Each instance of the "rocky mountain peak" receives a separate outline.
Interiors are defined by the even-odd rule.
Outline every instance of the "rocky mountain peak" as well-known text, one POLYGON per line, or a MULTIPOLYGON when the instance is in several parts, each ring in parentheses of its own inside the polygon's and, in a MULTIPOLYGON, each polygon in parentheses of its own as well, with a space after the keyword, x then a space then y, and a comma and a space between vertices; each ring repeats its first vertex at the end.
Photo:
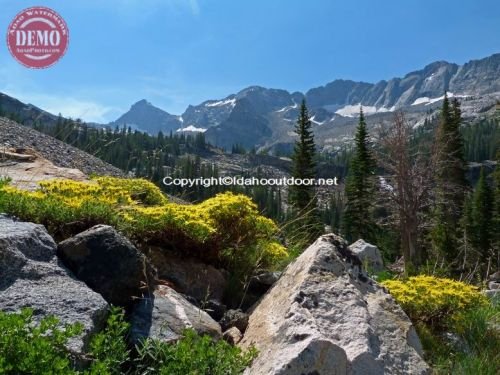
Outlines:
POLYGON ((173 115, 155 106, 144 98, 131 106, 130 110, 115 121, 110 123, 111 126, 129 126, 134 129, 147 132, 151 134, 156 134, 160 131, 165 133, 176 130, 181 127, 182 123, 179 116, 173 115))
POLYGON ((153 105, 145 99, 142 99, 138 101, 131 106, 131 109, 136 108, 145 107, 149 106, 153 107, 153 105))

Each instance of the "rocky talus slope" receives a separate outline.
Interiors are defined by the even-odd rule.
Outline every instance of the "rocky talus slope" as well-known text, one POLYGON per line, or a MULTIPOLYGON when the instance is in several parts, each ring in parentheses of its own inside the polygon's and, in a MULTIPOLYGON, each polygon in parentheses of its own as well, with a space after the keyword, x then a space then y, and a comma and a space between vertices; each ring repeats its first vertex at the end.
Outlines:
POLYGON ((33 150, 36 154, 48 160, 58 167, 77 169, 88 175, 90 174, 119 176, 125 175, 121 170, 105 162, 98 158, 52 137, 41 133, 31 128, 21 125, 6 118, 0 117, 0 150, 14 149, 22 151, 27 150, 33 150))

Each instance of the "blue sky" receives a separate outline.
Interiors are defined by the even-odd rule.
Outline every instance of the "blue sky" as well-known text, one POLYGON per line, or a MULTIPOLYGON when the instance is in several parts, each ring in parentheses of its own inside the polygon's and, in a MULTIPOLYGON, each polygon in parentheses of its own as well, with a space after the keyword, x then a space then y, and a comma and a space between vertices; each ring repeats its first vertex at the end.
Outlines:
POLYGON ((66 21, 70 31, 70 46, 64 58, 51 68, 33 71, 20 65, 10 55, 4 41, 0 48, 0 91, 53 112, 90 121, 105 122, 113 120, 128 109, 132 103, 143 98, 174 114, 181 114, 188 104, 197 104, 208 99, 218 99, 251 85, 303 91, 340 78, 372 82, 406 74, 436 60, 444 60, 459 63, 500 52, 500 0, 382 0, 245 0, 46 0, 42 1, 0 0, 0 30, 5 30, 14 16, 24 8, 35 5, 53 7, 66 21))

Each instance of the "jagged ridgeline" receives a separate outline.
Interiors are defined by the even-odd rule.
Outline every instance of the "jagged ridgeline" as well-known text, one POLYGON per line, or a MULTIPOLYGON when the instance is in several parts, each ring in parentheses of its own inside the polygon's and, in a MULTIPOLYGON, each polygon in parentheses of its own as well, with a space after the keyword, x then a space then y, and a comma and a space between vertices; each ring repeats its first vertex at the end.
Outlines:
POLYGON ((220 194, 199 204, 188 205, 169 202, 160 189, 150 182, 143 179, 125 179, 109 177, 98 177, 86 182, 60 179, 41 182, 40 188, 35 191, 22 190, 9 185, 8 180, 3 180, 0 190, 0 211, 20 218, 24 220, 43 224, 58 239, 66 238, 98 224, 106 224, 114 226, 138 243, 159 245, 184 254, 194 256, 211 263, 220 264, 230 269, 237 265, 258 263, 264 267, 271 267, 287 257, 287 250, 275 239, 278 229, 273 221, 260 215, 256 205, 248 197, 231 193, 220 194))

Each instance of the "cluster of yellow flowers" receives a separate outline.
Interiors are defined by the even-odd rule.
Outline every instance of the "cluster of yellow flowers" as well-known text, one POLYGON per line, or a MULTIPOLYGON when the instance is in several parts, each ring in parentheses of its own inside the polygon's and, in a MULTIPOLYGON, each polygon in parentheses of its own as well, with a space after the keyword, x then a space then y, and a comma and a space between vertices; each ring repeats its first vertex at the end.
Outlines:
POLYGON ((260 215, 256 206, 247 196, 228 193, 220 194, 199 204, 191 205, 184 205, 168 202, 166 197, 157 186, 144 179, 125 179, 110 177, 98 177, 86 182, 61 179, 42 181, 37 191, 29 192, 5 185, 0 188, 0 209, 28 220, 37 221, 55 228, 62 226, 68 221, 74 221, 115 225, 129 235, 139 240, 151 238, 160 239, 167 232, 178 234, 200 244, 210 241, 220 247, 220 251, 239 247, 248 249, 254 245, 264 248, 269 262, 285 258, 287 253, 284 247, 273 239, 278 229, 273 221, 260 215))
POLYGON ((264 249, 265 257, 265 263, 272 263, 280 261, 288 256, 287 250, 273 239, 278 229, 273 221, 259 214, 257 207, 249 198, 243 195, 237 195, 229 192, 220 194, 201 203, 193 205, 182 205, 171 203, 158 206, 132 206, 125 208, 121 211, 121 216, 126 224, 134 228, 134 230, 148 236, 171 230, 179 231, 194 241, 203 242, 212 240, 224 246, 236 246, 247 247, 251 244, 264 249))
POLYGON ((89 182, 85 182, 63 179, 57 179, 44 181, 40 182, 40 192, 44 193, 48 196, 57 197, 73 207, 77 207, 86 201, 93 200, 112 205, 128 205, 140 203, 145 204, 164 204, 168 202, 165 197, 157 187, 149 181, 142 179, 123 179, 111 177, 98 177, 89 182))
POLYGON ((437 323, 469 308, 487 304, 488 300, 477 288, 471 285, 450 279, 424 275, 411 277, 406 280, 387 280, 382 283, 390 292, 396 300, 403 308, 412 320, 430 323, 437 323))

